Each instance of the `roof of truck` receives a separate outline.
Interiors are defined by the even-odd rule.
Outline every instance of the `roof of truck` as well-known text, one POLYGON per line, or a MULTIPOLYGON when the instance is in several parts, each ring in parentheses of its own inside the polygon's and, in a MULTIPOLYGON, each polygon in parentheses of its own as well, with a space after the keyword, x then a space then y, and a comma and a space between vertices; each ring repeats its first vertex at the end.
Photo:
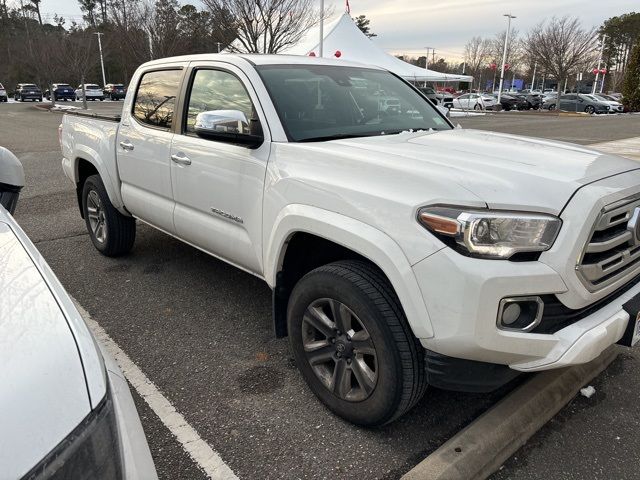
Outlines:
POLYGON ((205 61, 222 61, 238 65, 249 63, 255 65, 289 65, 293 64, 310 65, 330 65, 341 66, 364 67, 377 69, 381 69, 374 66, 332 58, 325 58, 296 55, 250 54, 234 54, 222 53, 218 54, 212 53, 210 54, 184 55, 153 60, 142 65, 143 67, 176 62, 205 61))

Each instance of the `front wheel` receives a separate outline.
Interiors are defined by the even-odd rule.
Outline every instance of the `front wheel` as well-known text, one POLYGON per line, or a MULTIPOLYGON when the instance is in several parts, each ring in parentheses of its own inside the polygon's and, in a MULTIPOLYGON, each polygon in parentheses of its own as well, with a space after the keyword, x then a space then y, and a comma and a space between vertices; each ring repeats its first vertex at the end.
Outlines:
POLYGON ((474 110, 479 111, 477 110, 482 110, 482 106, 480 104, 476 103, 475 107, 474 105, 474 110))
POLYGON ((551 104, 551 106, 550 104, 548 108, 550 112, 551 111, 552 111, 556 109, 556 105, 555 104, 551 104))
POLYGON ((134 218, 122 215, 111 203, 103 183, 99 175, 91 175, 84 183, 82 194, 82 205, 86 226, 94 246, 105 256, 118 256, 128 253, 133 246, 135 239, 136 226, 134 218))
POLYGON ((595 108, 592 106, 590 105, 586 107, 584 111, 589 114, 594 114, 595 112, 595 108))
POLYGON ((290 297, 287 315, 289 337, 296 364, 313 393, 334 413, 356 425, 375 426, 391 422, 412 408, 423 395, 427 385, 424 349, 411 332, 399 301, 390 283, 374 265, 361 261, 340 261, 320 267, 307 274, 297 283, 290 297))

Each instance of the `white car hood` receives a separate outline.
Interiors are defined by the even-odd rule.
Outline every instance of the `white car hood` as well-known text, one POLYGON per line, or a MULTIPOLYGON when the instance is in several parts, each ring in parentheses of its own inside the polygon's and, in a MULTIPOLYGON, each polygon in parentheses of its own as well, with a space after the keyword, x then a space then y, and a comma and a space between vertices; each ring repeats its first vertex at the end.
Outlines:
POLYGON ((3 478, 21 478, 74 429, 91 410, 91 406, 87 383, 77 345, 66 318, 42 275, 8 223, 3 222, 3 213, 0 207, 0 462, 3 478))
POLYGON ((370 169, 379 167, 382 174, 387 174, 392 163, 402 163, 401 170, 411 172, 412 177, 424 177, 424 186, 435 182, 444 185, 456 184, 476 196, 490 208, 526 210, 558 214, 576 191, 583 186, 603 178, 640 168, 640 164, 631 160, 603 153, 578 145, 520 136, 465 129, 455 129, 450 131, 413 133, 352 139, 329 142, 325 144, 330 153, 335 149, 335 155, 347 154, 351 157, 356 156, 359 149, 370 169))

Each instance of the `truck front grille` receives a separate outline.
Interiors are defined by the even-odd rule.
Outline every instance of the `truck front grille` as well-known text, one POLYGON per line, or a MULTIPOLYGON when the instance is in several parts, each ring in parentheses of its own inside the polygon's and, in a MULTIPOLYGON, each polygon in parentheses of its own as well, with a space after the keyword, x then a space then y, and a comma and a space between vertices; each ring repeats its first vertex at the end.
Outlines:
POLYGON ((577 274, 589 291, 594 292, 605 288, 623 279, 629 279, 640 271, 640 197, 635 196, 605 207, 598 217, 576 267, 577 274))

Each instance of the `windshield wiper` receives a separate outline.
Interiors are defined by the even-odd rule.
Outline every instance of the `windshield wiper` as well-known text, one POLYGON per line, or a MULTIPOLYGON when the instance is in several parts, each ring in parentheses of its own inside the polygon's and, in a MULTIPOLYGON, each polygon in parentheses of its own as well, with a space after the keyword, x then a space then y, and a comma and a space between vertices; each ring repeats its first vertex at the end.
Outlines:
POLYGON ((379 135, 379 131, 374 133, 367 133, 347 134, 345 133, 328 135, 324 136, 304 138, 305 139, 298 140, 298 142, 314 142, 325 141, 354 138, 374 136, 379 135))

